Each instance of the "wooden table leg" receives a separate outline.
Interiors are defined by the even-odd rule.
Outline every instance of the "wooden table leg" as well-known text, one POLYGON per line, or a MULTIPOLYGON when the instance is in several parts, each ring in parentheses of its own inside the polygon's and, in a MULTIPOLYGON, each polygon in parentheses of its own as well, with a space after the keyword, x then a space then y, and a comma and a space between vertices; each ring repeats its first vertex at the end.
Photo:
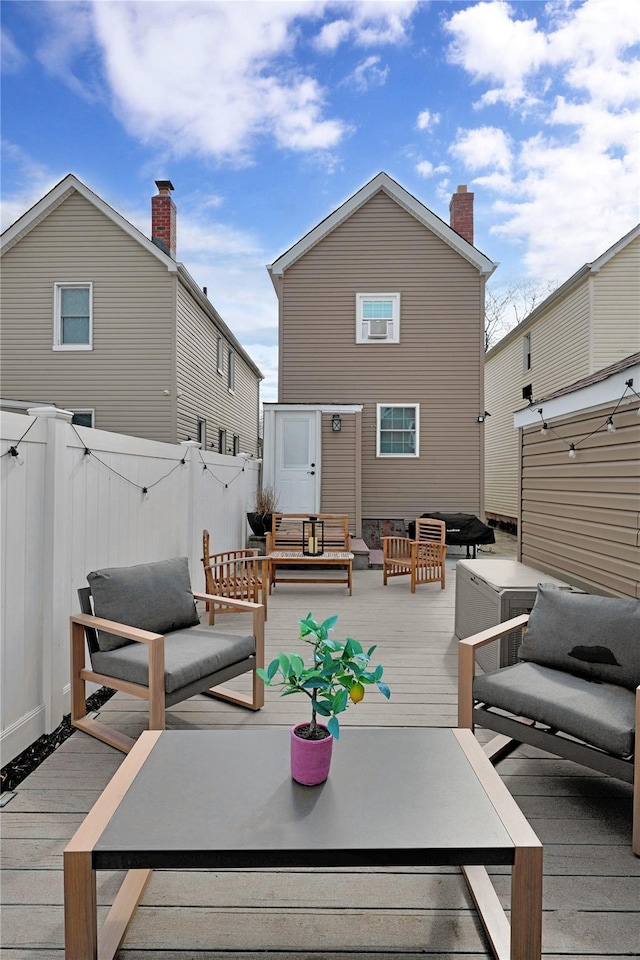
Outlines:
POLYGON ((92 867, 92 856, 90 851, 64 851, 64 903, 65 925, 65 960, 97 960, 97 917, 96 874, 92 867))
POLYGON ((511 893, 511 960, 541 960, 542 916, 542 900, 543 852, 541 846, 516 848, 515 860, 512 870, 511 893))

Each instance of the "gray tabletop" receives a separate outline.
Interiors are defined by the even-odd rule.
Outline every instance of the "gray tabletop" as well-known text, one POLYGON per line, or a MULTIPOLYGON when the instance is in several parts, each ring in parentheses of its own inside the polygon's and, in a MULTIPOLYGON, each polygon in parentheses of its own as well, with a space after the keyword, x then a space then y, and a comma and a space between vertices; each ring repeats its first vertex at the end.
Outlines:
POLYGON ((290 776, 289 731, 164 731, 93 850, 94 868, 173 867, 317 866, 513 864, 515 847, 450 729, 343 729, 340 740, 334 744, 330 778, 322 785, 307 788, 294 782, 290 776))

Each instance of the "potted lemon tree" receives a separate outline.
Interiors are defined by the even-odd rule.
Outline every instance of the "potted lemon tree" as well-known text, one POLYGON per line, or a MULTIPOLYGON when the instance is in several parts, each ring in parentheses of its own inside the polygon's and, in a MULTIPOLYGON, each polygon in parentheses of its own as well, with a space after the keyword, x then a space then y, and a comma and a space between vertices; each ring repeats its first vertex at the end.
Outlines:
POLYGON ((387 700, 390 696, 389 687, 382 681, 383 665, 371 667, 370 660, 376 646, 372 646, 365 652, 360 642, 350 637, 342 641, 331 639, 329 635, 339 617, 333 616, 318 624, 310 613, 300 622, 300 639, 312 647, 312 656, 307 662, 297 653, 281 653, 264 669, 260 667, 257 671, 267 686, 280 686, 282 695, 303 694, 309 698, 311 710, 311 720, 296 724, 291 731, 291 753, 292 775, 295 780, 306 785, 312 785, 323 782, 328 776, 333 743, 340 735, 339 714, 345 711, 350 704, 362 701, 369 686, 375 686, 387 700))

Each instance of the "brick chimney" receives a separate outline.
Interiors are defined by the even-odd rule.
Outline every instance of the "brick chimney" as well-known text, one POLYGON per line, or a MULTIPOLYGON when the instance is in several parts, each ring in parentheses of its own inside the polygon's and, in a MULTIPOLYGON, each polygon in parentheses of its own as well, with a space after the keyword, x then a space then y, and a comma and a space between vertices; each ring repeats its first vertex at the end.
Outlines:
POLYGON ((473 246, 474 238, 473 207, 474 201, 474 194, 467 191, 467 185, 459 185, 456 192, 452 196, 449 207, 450 215, 450 227, 473 246))
POLYGON ((174 189, 173 184, 168 180, 155 180, 159 193, 151 198, 152 213, 152 232, 151 239, 164 253, 175 259, 176 255, 176 207, 170 194, 174 189))

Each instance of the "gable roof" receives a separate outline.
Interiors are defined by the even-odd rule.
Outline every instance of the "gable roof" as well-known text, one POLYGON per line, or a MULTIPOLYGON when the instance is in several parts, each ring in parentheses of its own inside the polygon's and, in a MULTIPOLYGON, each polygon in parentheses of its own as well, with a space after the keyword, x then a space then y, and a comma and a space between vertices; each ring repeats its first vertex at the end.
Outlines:
POLYGON ((78 193, 163 264, 169 273, 177 273, 193 297, 236 350, 244 359, 260 380, 265 379, 263 374, 245 350, 196 282, 183 265, 165 253, 151 240, 96 194, 73 174, 68 174, 42 198, 9 227, 4 232, 0 237, 0 256, 7 252, 67 199, 74 191, 78 193))
POLYGON ((457 233, 445 222, 401 186, 386 173, 381 172, 365 185, 272 263, 266 267, 275 285, 275 276, 282 276, 287 269, 379 192, 382 191, 446 243, 477 269, 482 275, 489 276, 498 266, 457 233))
POLYGON ((586 278, 597 273, 611 260, 619 253, 640 236, 640 222, 593 261, 585 264, 553 291, 522 320, 502 337, 485 355, 485 361, 502 350, 506 346, 521 335, 529 327, 555 302, 565 297, 571 292, 586 278))

